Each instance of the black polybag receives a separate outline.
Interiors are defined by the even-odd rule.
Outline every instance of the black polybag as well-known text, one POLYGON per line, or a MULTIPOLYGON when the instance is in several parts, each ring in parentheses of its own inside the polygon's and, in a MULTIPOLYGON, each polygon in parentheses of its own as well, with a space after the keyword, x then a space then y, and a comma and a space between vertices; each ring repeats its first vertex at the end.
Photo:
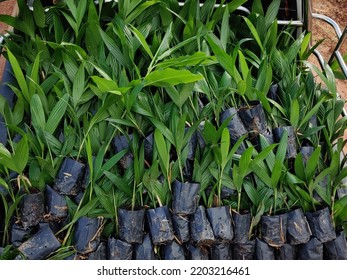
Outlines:
POLYGON ((173 214, 172 217, 172 221, 174 233, 177 239, 182 243, 188 242, 190 238, 189 223, 189 216, 179 215, 173 214))
POLYGON ((329 241, 324 244, 326 258, 330 260, 347 260, 347 248, 346 237, 344 231, 341 231, 337 233, 336 239, 329 241))
POLYGON ((283 214, 271 216, 264 215, 261 217, 261 221, 262 239, 269 245, 275 247, 279 247, 286 243, 287 225, 287 214, 285 213, 283 214))
POLYGON ((310 240, 307 244, 302 244, 298 246, 297 257, 300 260, 323 260, 323 243, 318 240, 317 238, 313 237, 312 236, 310 240))
POLYGON ((171 216, 167 206, 162 206, 152 209, 148 209, 146 212, 147 223, 149 228, 151 239, 154 245, 158 245, 170 243, 174 239, 174 235, 171 216))
POLYGON ((166 260, 185 260, 185 252, 183 246, 174 241, 171 243, 163 246, 163 259, 166 260))
POLYGON ((324 243, 328 241, 334 240, 336 237, 336 233, 334 227, 332 218, 330 214, 330 211, 328 207, 325 207, 325 208, 318 210, 314 212, 307 212, 306 215, 313 236, 315 236, 320 242, 324 243))
POLYGON ((187 215, 193 214, 196 210, 198 205, 199 200, 199 196, 200 184, 194 183, 183 183, 177 180, 175 180, 172 186, 173 195, 172 202, 172 210, 174 214, 178 214, 187 215))
POLYGON ((103 218, 91 218, 83 216, 77 220, 73 237, 73 242, 78 253, 86 254, 96 250, 100 242, 100 236, 102 231, 103 225, 103 218))
POLYGON ((210 245, 215 242, 215 238, 209 220, 207 219, 206 212, 204 206, 200 205, 195 212, 191 217, 190 222, 190 228, 191 238, 192 242, 199 246, 204 245, 210 245))
POLYGON ((44 212, 44 196, 42 192, 37 193, 25 194, 22 199, 21 201, 20 212, 21 212, 20 219, 21 222, 23 227, 26 228, 35 226, 39 224, 39 222, 43 220, 44 212))
POLYGON ((108 240, 107 252, 107 256, 109 260, 132 260, 133 254, 133 245, 119 239, 118 239, 111 237, 108 240))
MULTIPOLYGON (((31 260, 40 260, 44 259, 54 252, 59 249, 61 245, 57 238, 54 235, 48 224, 42 223, 41 222, 39 231, 26 241, 19 246, 18 249, 25 258, 31 260)), ((18 257, 21 258, 21 256, 18 257)))
POLYGON ((133 210, 119 209, 118 211, 119 233, 119 238, 124 241, 128 243, 134 244, 138 244, 142 243, 144 227, 145 211, 144 209, 137 210, 133 210))
POLYGON ((73 159, 69 158, 65 158, 61 166, 53 188, 59 193, 61 194, 74 196, 78 193, 81 187, 81 183, 84 176, 85 166, 84 164, 73 159))
POLYGON ((154 248, 149 234, 145 234, 143 238, 143 240, 141 244, 135 244, 134 247, 134 259, 137 260, 155 260, 156 258, 155 254, 154 253, 154 248))
POLYGON ((310 240, 310 236, 312 235, 309 225, 302 209, 298 208, 287 213, 287 238, 289 243, 293 245, 303 244, 308 242, 310 240))
POLYGON ((207 211, 207 216, 212 228, 215 238, 220 241, 227 241, 231 242, 233 240, 234 234, 232 217, 229 206, 223 206, 219 207, 207 208, 206 213, 207 211))

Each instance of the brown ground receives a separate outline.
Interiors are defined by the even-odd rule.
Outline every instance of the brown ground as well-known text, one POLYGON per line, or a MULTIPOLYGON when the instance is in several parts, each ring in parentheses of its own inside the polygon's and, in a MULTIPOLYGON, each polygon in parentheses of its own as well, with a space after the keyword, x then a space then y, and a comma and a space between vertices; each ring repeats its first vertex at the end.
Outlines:
MULTIPOLYGON (((0 14, 6 14, 11 15, 16 12, 14 6, 15 8, 16 1, 14 0, 6 0, 8 1, 0 2, 0 14)), ((3 57, 1 55, 0 60, 0 77, 2 77, 2 76, 4 61, 3 57)), ((0 23, 0 34, 2 34, 7 30, 7 26, 1 22, 0 23)))
MULTIPOLYGON (((313 11, 328 16, 338 23, 342 31, 347 25, 347 0, 313 0, 313 11)), ((336 45, 337 41, 334 29, 328 24, 318 19, 313 19, 313 43, 314 43, 321 39, 324 39, 324 41, 318 48, 319 51, 327 62, 329 60, 330 56, 333 52, 336 45)), ((339 94, 345 99, 347 100, 347 80, 337 80, 337 86, 339 94)), ((340 50, 343 55, 347 55, 347 37, 345 41, 342 45, 340 50)))
MULTIPOLYGON (((335 20, 343 30, 347 24, 347 0, 313 0, 313 12, 320 13, 328 16, 335 20)), ((337 41, 335 35, 333 28, 329 25, 319 20, 313 20, 313 43, 319 40, 324 38, 325 40, 318 48, 318 49, 325 59, 328 60, 333 51, 337 41)), ((16 2, 15 0, 7 0, 0 3, 0 14, 13 14, 13 8, 16 2)), ((344 97, 347 101, 347 81, 337 81, 338 90, 342 97, 344 97)), ((342 47, 341 51, 347 55, 347 39, 342 47)), ((0 22, 0 33, 4 32, 7 28, 0 22)), ((0 77, 2 72, 3 66, 3 60, 0 59, 0 77)))

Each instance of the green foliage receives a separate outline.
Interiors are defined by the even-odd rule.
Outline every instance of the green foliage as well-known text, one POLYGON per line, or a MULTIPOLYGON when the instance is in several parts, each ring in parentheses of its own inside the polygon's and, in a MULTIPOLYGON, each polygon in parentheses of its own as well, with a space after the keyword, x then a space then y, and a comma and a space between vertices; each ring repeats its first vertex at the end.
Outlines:
MULTIPOLYGON (((346 221, 346 198, 336 198, 336 193, 346 175, 345 160, 339 158, 346 142, 342 138, 347 125, 347 117, 340 117, 345 103, 337 97, 333 70, 326 65, 322 71, 306 61, 317 45, 310 48, 310 34, 294 35, 291 25, 281 30, 276 19, 281 1, 275 0, 265 9, 260 1, 253 1, 252 13, 246 16, 236 9, 247 0, 222 1, 221 5, 215 6, 215 1, 186 1, 180 5, 177 0, 161 1, 65 1, 47 9, 42 6, 41 1, 35 0, 33 10, 29 10, 24 0, 19 0, 19 17, 0 16, 0 20, 14 27, 15 31, 3 40, 4 55, 11 64, 15 81, 8 85, 17 97, 13 108, 6 99, 0 96, 0 112, 6 124, 8 143, 0 144, 0 161, 1 183, 9 193, 9 198, 2 196, 5 212, 3 246, 8 244, 11 217, 17 215, 23 185, 28 192, 31 186, 43 189, 46 184, 53 184, 62 161, 66 157, 74 158, 88 165, 89 172, 83 197, 78 204, 68 197, 69 222, 60 230, 64 247, 53 254, 52 259, 64 258, 74 253, 72 237, 76 221, 82 216, 103 217, 107 236, 119 233, 117 212, 120 207, 134 209, 138 207, 171 205, 171 184, 175 180, 200 182, 201 205, 210 206, 230 205, 236 212, 250 211, 252 215, 251 235, 264 213, 270 214, 300 206, 307 212, 319 206, 330 206, 337 226, 342 226, 346 221), (228 108, 250 107, 253 101, 259 101, 266 112, 266 131, 250 131, 236 141, 230 123, 237 114, 221 122, 221 113, 228 108), (301 152, 294 160, 286 159, 288 136, 285 132, 278 143, 268 143, 264 135, 270 136, 271 129, 283 125, 293 125, 297 144, 313 145, 314 151, 306 162, 301 152), (113 144, 114 138, 121 135, 127 138, 127 147, 116 153, 113 144), (268 92, 275 83, 278 87, 277 97, 270 98, 268 92), (235 195, 222 199, 223 188, 235 191, 235 195), (123 169, 122 164, 128 155, 131 159, 129 166, 123 169), (313 72, 319 76, 324 85, 317 85, 313 72), (11 171, 18 173, 18 181, 10 177, 11 171), (189 175, 187 164, 193 168, 189 175)), ((11 258, 12 248, 7 248, 4 258, 11 258)))

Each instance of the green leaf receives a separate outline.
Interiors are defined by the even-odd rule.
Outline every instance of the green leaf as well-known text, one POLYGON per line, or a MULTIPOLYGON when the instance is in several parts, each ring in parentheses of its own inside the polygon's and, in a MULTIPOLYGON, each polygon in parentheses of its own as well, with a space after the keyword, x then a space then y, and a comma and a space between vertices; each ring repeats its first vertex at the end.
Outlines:
POLYGON ((164 124, 157 119, 155 118, 150 118, 151 121, 157 130, 159 130, 162 135, 164 135, 164 136, 170 143, 174 145, 175 143, 174 137, 172 131, 167 128, 164 124))
POLYGON ((288 131, 285 129, 282 134, 279 145, 278 146, 276 154, 276 160, 282 162, 280 163, 284 163, 284 162, 286 158, 286 154, 288 143, 288 131))
MULTIPOLYGON (((128 151, 125 149, 114 155, 109 159, 106 162, 102 167, 101 170, 104 171, 108 171, 112 168, 125 156, 128 151)), ((100 179, 100 176, 103 174, 101 174, 95 179, 100 179)), ((97 173, 96 175, 98 175, 97 173)))
POLYGON ((117 83, 116 81, 109 79, 103 78, 96 76, 92 76, 91 78, 100 90, 101 92, 105 93, 107 92, 118 95, 122 95, 122 93, 126 93, 130 88, 131 87, 124 88, 120 88, 117 83))
POLYGON ((245 181, 243 185, 244 185, 244 189, 247 195, 251 201, 254 205, 258 205, 259 203, 258 193, 256 188, 250 183, 246 181, 245 181))
POLYGON ((250 70, 249 68, 245 57, 241 50, 240 49, 238 55, 239 57, 240 67, 242 75, 244 80, 246 80, 246 79, 248 75, 250 70))
POLYGON ((169 149, 163 136, 159 129, 155 129, 154 136, 156 149, 158 150, 159 156, 164 167, 163 173, 164 172, 166 172, 166 175, 168 175, 169 167, 170 156, 169 149))
POLYGON ((194 87, 194 83, 187 83, 189 84, 185 84, 178 90, 174 87, 173 86, 169 86, 165 88, 170 97, 175 104, 180 108, 182 108, 182 107, 189 97, 191 97, 193 92, 194 87))
POLYGON ((221 165, 223 169, 227 163, 228 153, 229 155, 230 141, 230 134, 228 129, 226 128, 224 128, 222 132, 221 142, 220 151, 221 165))
POLYGON ((82 63, 79 68, 76 74, 75 78, 73 82, 73 90, 72 94, 74 107, 76 107, 80 100, 83 93, 84 93, 85 83, 85 68, 83 63, 82 63))
MULTIPOLYGON (((147 9, 152 6, 160 2, 161 1, 147 1, 142 4, 136 7, 136 9, 134 9, 133 10, 134 6, 133 7, 131 13, 127 15, 125 19, 124 18, 125 23, 131 23, 139 17, 147 9)), ((134 1, 136 2, 141 2, 139 1, 134 1)), ((133 1, 130 1, 130 3, 133 2, 133 1)))
POLYGON ((306 178, 308 181, 312 179, 317 171, 319 160, 321 153, 321 146, 318 146, 314 151, 310 157, 307 161, 305 171, 306 178))
POLYGON ((40 54, 39 52, 35 59, 34 64, 33 64, 29 79, 29 85, 28 90, 29 88, 29 93, 32 95, 36 92, 39 84, 39 76, 40 58, 40 54))
POLYGON ((273 0, 270 4, 266 12, 265 17, 265 21, 266 29, 268 29, 273 22, 274 21, 278 18, 277 17, 281 2, 281 0, 273 0))
POLYGON ((278 184, 281 178, 282 174, 282 167, 283 163, 280 161, 276 160, 276 161, 271 173, 271 187, 275 189, 276 188, 278 187, 278 184))
POLYGON ((245 17, 243 17, 254 38, 256 41, 262 52, 264 52, 264 48, 262 42, 256 29, 252 22, 247 18, 245 17))
POLYGON ((138 40, 145 51, 150 58, 153 59, 153 54, 150 47, 149 46, 146 40, 146 39, 140 31, 135 27, 131 25, 130 26, 132 31, 137 39, 138 40))
POLYGON ((15 150, 15 151, 12 158, 17 167, 16 173, 17 171, 19 174, 23 174, 24 169, 26 168, 28 163, 29 157, 29 146, 27 137, 24 135, 21 140, 17 143, 15 150))
POLYGON ((19 19, 19 17, 14 17, 7 15, 2 14, 1 16, 0 14, 0 22, 3 22, 9 25, 10 26, 14 27, 14 29, 15 29, 22 32, 30 37, 33 41, 35 37, 34 31, 30 29, 30 25, 27 25, 25 21, 19 19))
POLYGON ((42 4, 41 1, 42 0, 35 0, 33 4, 33 14, 35 22, 37 26, 42 28, 45 27, 46 23, 45 24, 46 19, 46 15, 42 4))
POLYGON ((212 34, 208 34, 206 38, 218 61, 221 65, 235 81, 237 83, 239 83, 242 79, 240 74, 237 70, 234 63, 233 59, 236 59, 236 54, 233 58, 225 52, 222 47, 218 39, 212 34))
POLYGON ((69 95, 65 94, 57 103, 52 110, 47 120, 47 122, 45 126, 45 129, 48 133, 53 134, 57 128, 64 116, 65 115, 68 104, 69 99, 69 95))
POLYGON ((214 125, 209 121, 205 121, 204 128, 202 132, 203 137, 206 142, 210 144, 215 144, 218 142, 219 138, 218 132, 214 125))
POLYGON ((221 27, 221 37, 220 39, 223 49, 226 50, 227 44, 231 31, 230 29, 229 14, 228 6, 226 6, 224 10, 224 12, 221 27))
POLYGON ((101 204, 104 209, 110 214, 115 216, 116 215, 112 200, 112 196, 111 196, 103 191, 102 188, 97 185, 95 185, 94 184, 93 189, 101 204))
POLYGON ((127 61, 125 57, 120 49, 117 45, 115 41, 105 32, 99 26, 99 31, 102 38, 106 46, 115 59, 123 66, 127 66, 127 61))
MULTIPOLYGON (((77 211, 76 212, 72 220, 67 226, 71 226, 70 225, 75 223, 78 219, 84 216, 88 216, 88 215, 92 210, 96 209, 97 206, 99 202, 99 199, 96 197, 94 197, 85 205, 77 211)), ((62 230, 63 230, 66 228, 64 227, 62 230)))
POLYGON ((75 18, 77 23, 77 27, 80 28, 81 24, 82 24, 83 18, 85 15, 86 10, 88 1, 79 1, 77 6, 76 9, 76 16, 75 18))
POLYGON ((252 162, 251 167, 253 171, 259 178, 262 181, 269 187, 273 186, 272 185, 271 177, 268 174, 267 170, 263 170, 265 169, 258 163, 252 162))
POLYGON ((194 74, 187 70, 178 70, 170 68, 167 68, 163 70, 156 70, 147 75, 144 80, 145 86, 157 86, 161 87, 170 86, 174 86, 179 84, 192 83, 197 81, 203 79, 203 76, 200 74, 194 74))
POLYGON ((295 175, 302 180, 305 180, 306 178, 305 171, 305 167, 304 165, 302 153, 299 153, 295 159, 294 163, 294 167, 295 175))
POLYGON ((125 194, 127 197, 131 199, 133 195, 132 189, 133 188, 129 187, 128 183, 123 180, 120 176, 108 171, 104 171, 105 176, 118 188, 118 190, 125 194))
POLYGON ((290 119, 291 124, 296 128, 298 127, 300 115, 300 108, 298 99, 294 99, 292 102, 291 106, 290 119))
POLYGON ((289 172, 286 172, 286 177, 287 181, 290 185, 294 185, 303 184, 306 183, 295 175, 289 172))
POLYGON ((194 67, 198 65, 208 66, 216 63, 216 59, 213 57, 207 55, 206 53, 202 52, 196 52, 195 54, 189 55, 181 56, 173 58, 169 58, 155 65, 157 69, 162 69, 170 67, 180 68, 187 67, 194 67))
POLYGON ((44 130, 46 126, 46 120, 44 111, 42 103, 39 95, 37 94, 35 94, 31 99, 30 105, 30 109, 32 117, 32 121, 33 125, 36 129, 39 129, 44 130))
POLYGON ((11 66, 17 82, 24 98, 29 104, 30 102, 30 95, 27 83, 18 61, 11 51, 7 48, 6 52, 8 56, 11 66))
POLYGON ((245 150, 241 156, 239 164, 239 167, 241 175, 243 178, 251 172, 250 167, 252 160, 252 156, 254 148, 254 147, 251 146, 245 150))

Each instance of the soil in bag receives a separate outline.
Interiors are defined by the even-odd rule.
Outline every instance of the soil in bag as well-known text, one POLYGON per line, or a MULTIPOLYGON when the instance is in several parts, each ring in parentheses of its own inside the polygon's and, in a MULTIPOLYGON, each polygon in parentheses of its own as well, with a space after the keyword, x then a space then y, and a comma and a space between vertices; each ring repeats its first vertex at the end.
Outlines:
POLYGON ((314 151, 314 147, 310 146, 303 146, 300 148, 300 152, 302 156, 304 166, 306 166, 308 160, 311 156, 314 151))
POLYGON ((234 212, 232 218, 233 216, 234 230, 234 236, 233 243, 241 244, 243 243, 247 243, 249 240, 249 234, 251 222, 251 214, 249 213, 242 214, 234 212))
POLYGON ((307 244, 302 244, 298 246, 297 257, 298 260, 323 260, 323 243, 318 240, 317 238, 313 237, 312 236, 310 240, 307 244))
POLYGON ((107 253, 109 261, 110 260, 131 260, 133 255, 133 245, 116 238, 109 238, 108 241, 108 248, 107 253))
POLYGON ((154 133, 152 132, 145 138, 144 143, 144 147, 145 159, 150 165, 152 162, 153 153, 154 139, 154 133))
POLYGON ((209 260, 209 251, 207 247, 203 246, 196 246, 192 244, 188 243, 187 248, 189 259, 194 260, 209 260))
POLYGON ((231 260, 232 258, 232 253, 231 244, 226 242, 221 242, 223 243, 216 243, 211 246, 211 260, 231 260))
POLYGON ((172 212, 175 214, 188 215, 192 214, 196 211, 200 197, 199 196, 200 184, 194 183, 183 183, 179 181, 175 180, 172 187, 173 194, 172 203, 172 212))
POLYGON ((255 245, 256 241, 255 239, 253 240, 248 240, 247 242, 243 243, 237 243, 233 244, 232 249, 233 255, 233 259, 236 260, 252 260, 254 259, 255 251, 255 245))
POLYGON ((220 116, 220 122, 221 124, 228 119, 229 119, 227 126, 231 136, 231 138, 235 139, 239 139, 242 136, 248 133, 248 131, 245 127, 244 124, 239 116, 236 108, 232 107, 222 112, 220 116))
POLYGON ((124 209, 118 209, 119 232, 119 238, 124 241, 128 243, 134 244, 138 244, 142 243, 144 227, 145 210, 143 209, 133 211, 124 209))
POLYGON ((21 223, 24 228, 32 227, 38 225, 39 222, 43 220, 44 212, 44 196, 42 192, 38 192, 38 193, 27 194, 23 196, 22 201, 21 199, 20 214, 21 212, 20 219, 21 223))
POLYGON ((268 92, 267 97, 275 101, 278 101, 279 88, 278 84, 272 84, 268 92))
POLYGON ((135 244, 134 247, 134 259, 137 260, 156 260, 156 257, 154 251, 154 247, 150 238, 150 236, 149 234, 145 234, 143 238, 143 240, 141 244, 135 244))
POLYGON ((46 212, 45 219, 48 220, 58 221, 66 218, 68 214, 68 210, 65 195, 62 195, 55 191, 49 186, 47 185, 45 189, 46 207, 46 212))
POLYGON ((77 195, 81 187, 81 183, 84 176, 85 166, 84 164, 77 161, 69 158, 65 158, 59 170, 59 172, 53 188, 59 193, 61 194, 74 196, 77 195))
POLYGON ((57 237, 58 238, 64 239, 64 233, 65 235, 66 231, 61 232, 61 229, 67 225, 70 221, 69 217, 68 217, 63 220, 54 221, 52 220, 45 220, 45 222, 46 222, 50 225, 51 229, 53 232, 57 237))
MULTIPOLYGON (((124 135, 120 135, 115 137, 113 142, 114 146, 115 152, 118 153, 124 150, 129 150, 130 145, 129 146, 129 141, 132 141, 133 136, 131 135, 126 136, 124 135)), ((129 151, 121 158, 120 163, 120 165, 122 168, 124 170, 131 166, 133 162, 134 159, 132 153, 129 151)))
POLYGON ((287 215, 285 212, 285 214, 270 216, 263 215, 261 218, 261 223, 262 239, 269 245, 275 247, 279 247, 286 243, 287 225, 287 215))
POLYGON ((291 245, 295 245, 307 243, 310 239, 311 234, 312 234, 308 223, 306 217, 303 212, 304 211, 300 208, 288 212, 287 217, 287 237, 288 241, 291 245))
POLYGON ((212 228, 208 219, 207 220, 206 212, 204 206, 200 205, 195 212, 191 217, 190 222, 190 227, 191 241, 197 245, 198 246, 206 245, 210 245, 214 243, 215 239, 212 228))
POLYGON ((100 242, 100 243, 97 248, 96 251, 92 252, 88 255, 88 260, 107 260, 107 246, 106 242, 100 242))
POLYGON ((11 238, 10 238, 12 246, 14 247, 18 247, 32 235, 38 230, 37 227, 24 228, 19 224, 15 223, 12 225, 11 232, 11 238))
POLYGON ((328 241, 334 240, 336 237, 336 233, 333 224, 332 218, 330 214, 330 211, 328 207, 327 207, 320 210, 314 212, 310 212, 306 213, 306 216, 313 236, 315 236, 320 242, 324 243, 328 241))
POLYGON ((219 207, 207 208, 206 213, 207 211, 207 216, 212 228, 215 237, 217 241, 225 241, 230 242, 232 241, 234 236, 233 225, 232 217, 230 209, 228 206, 221 206, 223 207, 219 207))
POLYGON ((326 259, 331 260, 347 260, 347 248, 346 237, 344 231, 340 231, 334 240, 326 242, 324 245, 324 254, 326 259))
POLYGON ((296 246, 287 243, 282 246, 278 248, 276 248, 276 259, 279 260, 295 260, 297 259, 296 252, 297 251, 296 246))
MULTIPOLYGON (((43 260, 49 255, 57 250, 61 245, 60 243, 54 235, 48 224, 42 223, 41 222, 39 231, 26 241, 19 246, 18 249, 23 256, 27 259, 32 260, 43 260)), ((18 258, 21 259, 21 257, 19 254, 18 258)))
POLYGON ((173 228, 172 224, 172 220, 167 206, 158 207, 153 209, 148 209, 146 212, 146 218, 151 238, 154 245, 158 245, 170 243, 174 238, 173 228))
MULTIPOLYGON (((196 132, 194 132, 189 140, 188 144, 188 150, 187 159, 184 166, 183 171, 184 178, 185 178, 190 181, 192 180, 194 165, 195 156, 195 152, 197 147, 198 141, 198 137, 196 132)), ((188 128, 187 129, 186 127, 185 132, 187 132, 188 128)))
POLYGON ((186 259, 185 255, 185 251, 183 246, 179 244, 175 241, 174 241, 171 243, 163 246, 162 254, 163 254, 162 258, 165 260, 184 260, 186 259))
POLYGON ((238 110, 238 114, 244 125, 247 130, 253 134, 258 134, 266 131, 267 129, 267 121, 265 113, 262 104, 258 101, 251 101, 248 106, 244 106, 242 107, 238 110))
POLYGON ((286 158, 289 159, 293 159, 296 157, 297 153, 297 147, 296 134, 293 126, 285 126, 283 127, 279 127, 273 128, 273 132, 274 140, 276 143, 279 143, 283 134, 284 131, 287 131, 288 139, 286 153, 286 158))
MULTIPOLYGON (((233 145, 237 142, 240 137, 248 133, 248 132, 238 114, 237 115, 237 111, 238 110, 233 107, 228 109, 221 113, 220 118, 220 123, 222 123, 231 117, 230 121, 228 122, 227 127, 229 131, 231 139, 231 144, 233 145)), ((244 143, 243 142, 236 152, 238 154, 242 154, 246 149, 246 147, 244 143)))
POLYGON ((174 233, 175 237, 182 243, 188 242, 190 238, 189 223, 189 218, 188 216, 178 215, 174 215, 176 214, 172 215, 172 221, 174 233))
POLYGON ((96 250, 100 242, 100 237, 103 227, 103 218, 90 218, 85 216, 78 219, 76 223, 73 239, 73 243, 75 246, 77 252, 82 254, 86 254, 92 252, 96 250))
POLYGON ((268 245, 267 243, 263 241, 256 237, 255 259, 258 260, 274 260, 275 258, 275 253, 274 248, 268 245))

